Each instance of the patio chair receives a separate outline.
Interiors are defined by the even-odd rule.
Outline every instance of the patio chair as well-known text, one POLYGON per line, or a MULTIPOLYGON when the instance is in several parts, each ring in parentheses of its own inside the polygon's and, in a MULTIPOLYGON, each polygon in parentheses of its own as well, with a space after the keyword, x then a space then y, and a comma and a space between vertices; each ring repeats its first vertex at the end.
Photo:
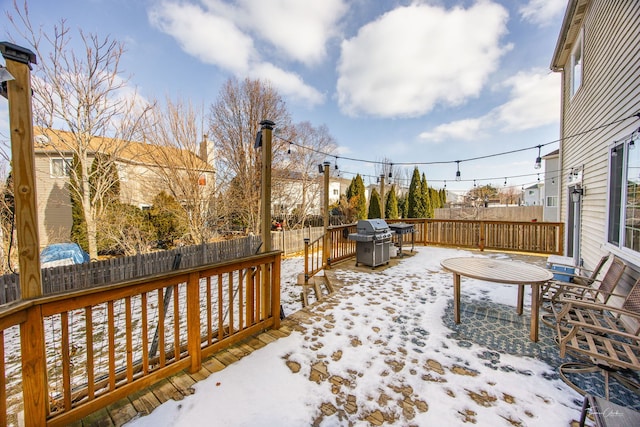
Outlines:
POLYGON ((599 302, 606 304, 617 286, 627 266, 625 262, 614 255, 601 279, 598 279, 600 273, 606 264, 607 258, 603 257, 589 278, 584 278, 584 284, 567 282, 553 281, 549 284, 545 285, 541 293, 541 305, 547 311, 553 312, 553 315, 549 314, 542 314, 541 319, 544 324, 555 329, 557 315, 562 307, 561 299, 565 299, 569 298, 589 302, 599 302))
POLYGON ((596 302, 568 298, 562 300, 564 305, 557 317, 556 328, 561 358, 569 352, 583 361, 566 363, 559 367, 559 374, 566 383, 584 396, 584 391, 568 378, 567 374, 577 374, 589 372, 601 372, 604 378, 605 390, 605 398, 609 401, 609 378, 614 377, 623 385, 636 393, 640 393, 640 385, 628 375, 630 371, 640 371, 640 279, 637 280, 620 308, 596 302))

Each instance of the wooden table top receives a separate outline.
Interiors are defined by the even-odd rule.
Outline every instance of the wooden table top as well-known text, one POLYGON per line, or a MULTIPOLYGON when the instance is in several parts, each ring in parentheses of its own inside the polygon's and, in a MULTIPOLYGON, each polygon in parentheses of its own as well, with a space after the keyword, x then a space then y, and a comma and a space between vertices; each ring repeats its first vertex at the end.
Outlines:
POLYGON ((543 268, 537 266, 516 261, 499 260, 487 258, 472 257, 447 258, 441 262, 441 266, 445 269, 454 273, 467 277, 499 283, 512 284, 528 284, 545 282, 553 278, 552 272, 543 268))

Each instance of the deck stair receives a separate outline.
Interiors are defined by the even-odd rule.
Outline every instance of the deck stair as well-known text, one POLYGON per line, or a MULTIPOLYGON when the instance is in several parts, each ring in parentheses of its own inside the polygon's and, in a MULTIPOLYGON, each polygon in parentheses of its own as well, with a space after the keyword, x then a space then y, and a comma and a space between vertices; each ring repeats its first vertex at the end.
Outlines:
POLYGON ((310 295, 310 291, 313 291, 311 296, 316 301, 320 301, 327 295, 333 292, 333 288, 326 276, 317 275, 308 279, 307 283, 305 283, 305 274, 298 274, 296 284, 302 287, 301 296, 303 308, 309 306, 310 295))

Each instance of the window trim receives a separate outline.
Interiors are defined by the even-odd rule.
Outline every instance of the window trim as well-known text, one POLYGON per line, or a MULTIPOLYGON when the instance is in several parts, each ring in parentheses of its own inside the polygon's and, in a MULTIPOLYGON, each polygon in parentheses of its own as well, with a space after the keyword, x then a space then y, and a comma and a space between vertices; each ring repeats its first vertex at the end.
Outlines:
POLYGON ((73 159, 68 157, 56 156, 58 157, 50 157, 49 161, 50 171, 50 178, 68 178, 70 174, 71 167, 73 159), (58 174, 54 173, 54 161, 62 161, 64 169, 65 169, 62 174, 58 174))
POLYGON ((569 80, 570 78, 569 86, 570 98, 573 98, 579 91, 583 85, 584 71, 584 30, 581 29, 572 48, 570 56, 570 69, 569 80), (575 63, 576 54, 579 49, 580 58, 579 79, 576 88, 576 61, 575 63))
POLYGON ((605 247, 611 252, 625 259, 640 263, 640 250, 635 250, 627 246, 626 237, 626 224, 628 191, 625 184, 628 180, 629 172, 629 149, 625 139, 617 141, 609 146, 608 148, 607 189, 608 196, 606 200, 605 235, 605 247), (618 195, 612 186, 615 184, 612 182, 614 163, 612 160, 612 153, 615 148, 619 157, 622 153, 621 160, 620 186, 618 195), (612 242, 611 236, 612 217, 613 211, 612 200, 614 196, 619 198, 619 205, 618 215, 619 222, 617 228, 617 242, 612 242))

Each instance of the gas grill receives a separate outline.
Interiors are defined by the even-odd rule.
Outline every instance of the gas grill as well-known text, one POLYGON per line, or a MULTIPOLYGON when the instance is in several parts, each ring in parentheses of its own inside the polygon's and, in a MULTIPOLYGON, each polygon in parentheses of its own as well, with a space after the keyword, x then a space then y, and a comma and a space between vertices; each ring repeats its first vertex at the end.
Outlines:
POLYGON ((389 249, 393 233, 385 221, 381 219, 371 219, 367 220, 359 220, 357 224, 357 233, 352 233, 347 236, 351 240, 356 241, 356 266, 360 263, 374 268, 380 265, 388 263, 390 258, 389 249))

